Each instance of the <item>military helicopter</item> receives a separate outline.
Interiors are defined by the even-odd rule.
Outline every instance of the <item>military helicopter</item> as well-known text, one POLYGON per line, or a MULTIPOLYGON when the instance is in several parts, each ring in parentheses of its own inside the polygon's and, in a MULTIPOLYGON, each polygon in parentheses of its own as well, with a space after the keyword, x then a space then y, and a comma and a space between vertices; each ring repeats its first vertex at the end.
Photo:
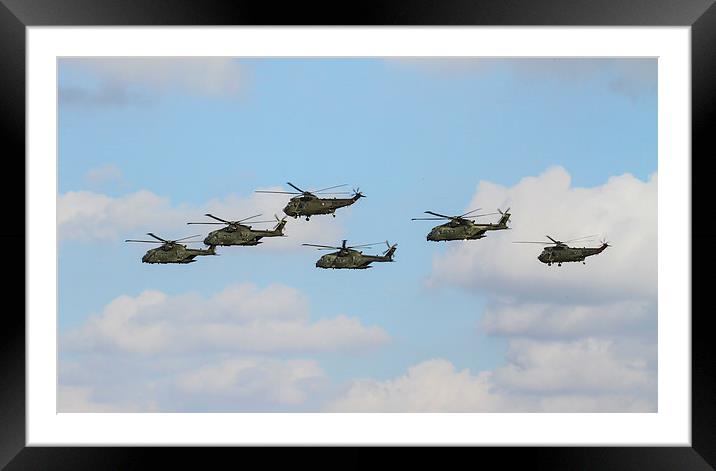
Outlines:
POLYGON ((435 220, 448 219, 449 222, 435 227, 427 234, 427 241, 474 240, 484 238, 487 231, 496 230, 511 229, 507 225, 511 215, 508 208, 504 212, 498 209, 498 213, 493 213, 474 215, 470 215, 482 208, 478 208, 458 216, 448 216, 430 211, 425 211, 426 214, 430 214, 438 217, 426 218, 412 218, 412 220, 435 220), (495 224, 478 224, 472 219, 500 213, 501 219, 495 224))
MULTIPOLYGON (((283 210, 286 215, 297 218, 305 215, 307 222, 312 215, 332 214, 335 218, 335 211, 342 207, 350 206, 362 197, 366 197, 357 189, 355 189, 351 198, 322 198, 316 195, 332 189, 346 186, 346 184, 329 187, 314 191, 305 191, 287 181, 288 185, 298 191, 296 192, 257 190, 256 193, 270 193, 299 195, 292 197, 283 210)), ((323 193, 326 194, 350 194, 345 192, 339 192, 337 193, 323 193)))
MULTIPOLYGON (((189 249, 185 245, 177 243, 194 237, 198 237, 198 235, 189 236, 181 239, 173 240, 166 240, 157 236, 151 232, 146 235, 149 235, 163 244, 160 247, 148 250, 142 258, 142 263, 158 263, 162 264, 173 263, 186 264, 195 262, 194 257, 202 255, 217 255, 215 251, 215 245, 210 245, 209 249, 189 249)), ((124 242, 158 243, 156 241, 144 240, 133 240, 129 239, 124 242)))
POLYGON ((320 250, 329 250, 338 249, 338 251, 333 253, 322 256, 316 263, 316 267, 321 268, 344 269, 364 269, 373 268, 369 265, 373 262, 393 262, 393 255, 397 249, 397 244, 392 245, 387 241, 385 242, 388 248, 382 255, 363 255, 362 252, 353 249, 373 246, 380 243, 375 243, 352 246, 346 246, 346 240, 342 240, 342 245, 338 247, 312 244, 301 244, 305 246, 317 247, 320 250))
POLYGON ((552 242, 517 241, 513 243, 528 243, 552 245, 551 247, 545 247, 541 254, 538 256, 538 260, 550 266, 555 262, 559 267, 564 262, 581 262, 586 265, 585 258, 603 252, 606 248, 611 246, 605 241, 602 242, 600 247, 569 247, 566 242, 573 242, 588 239, 596 236, 587 236, 565 241, 559 241, 547 235, 546 237, 552 242))
MULTIPOLYGON (((254 246, 260 244, 260 239, 264 237, 273 237, 284 236, 283 230, 286 223, 286 218, 280 219, 274 215, 277 222, 276 226, 271 230, 260 230, 252 229, 250 225, 241 224, 241 223, 262 215, 260 214, 235 221, 228 221, 208 213, 204 215, 221 222, 190 222, 186 224, 207 224, 226 225, 226 227, 210 232, 204 240, 204 244, 208 245, 229 246, 235 245, 242 246, 254 246)), ((272 222, 273 221, 253 221, 252 224, 259 223, 272 222)))

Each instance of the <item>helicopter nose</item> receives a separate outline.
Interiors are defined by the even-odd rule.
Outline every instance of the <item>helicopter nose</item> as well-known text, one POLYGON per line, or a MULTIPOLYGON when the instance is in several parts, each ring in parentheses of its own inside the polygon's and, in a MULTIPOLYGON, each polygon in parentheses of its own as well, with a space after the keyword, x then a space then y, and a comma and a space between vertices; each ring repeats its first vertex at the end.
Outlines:
POLYGON ((146 254, 142 257, 142 262, 145 263, 147 263, 149 260, 149 256, 150 255, 146 254))
POLYGON ((218 245, 214 239, 216 238, 212 236, 207 236, 203 241, 205 245, 218 245))

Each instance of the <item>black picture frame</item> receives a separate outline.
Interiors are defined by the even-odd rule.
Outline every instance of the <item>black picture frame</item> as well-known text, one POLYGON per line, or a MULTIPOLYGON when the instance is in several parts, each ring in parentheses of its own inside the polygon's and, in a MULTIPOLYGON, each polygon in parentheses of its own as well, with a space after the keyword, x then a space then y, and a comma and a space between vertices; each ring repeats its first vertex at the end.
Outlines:
MULTIPOLYGON (((693 247, 710 247, 716 238, 715 222, 709 216, 708 197, 699 183, 707 178, 705 162, 716 155, 711 128, 716 108, 716 0, 442 0, 400 0, 376 2, 342 2, 338 10, 335 2, 265 2, 238 0, 231 2, 175 0, 132 1, 110 0, 0 0, 0 119, 5 153, 4 166, 6 181, 21 182, 17 175, 25 174, 25 80, 26 26, 142 25, 456 25, 691 26, 692 91, 692 222, 697 214, 699 223, 683 230, 690 230, 693 247)), ((714 265, 714 250, 709 248, 692 258, 692 311, 674 315, 692 315, 692 447, 541 447, 461 449, 477 456, 483 464, 487 458, 501 459, 509 465, 517 461, 547 469, 713 469, 716 465, 716 359, 711 344, 712 331, 708 327, 709 313, 695 308, 705 296, 707 278, 697 276, 697 268, 714 265)), ((128 469, 148 464, 147 458, 181 460, 184 464, 214 462, 236 450, 200 448, 62 447, 26 447, 25 384, 25 319, 18 309, 6 309, 0 334, 0 465, 12 469, 128 469)), ((25 283, 25 277, 19 277, 17 267, 24 265, 26 255, 25 228, 17 222, 25 219, 25 207, 21 216, 5 216, 12 221, 0 233, 0 246, 12 248, 3 257, 3 266, 13 271, 8 283, 25 283)), ((344 452, 345 463, 363 468, 376 464, 362 448, 352 448, 344 452)), ((1 188, 7 203, 19 213, 21 190, 5 183, 1 188)), ((296 463, 304 450, 292 449, 289 460, 296 463)), ((412 457, 425 463, 423 450, 411 450, 412 457)), ((26 292, 11 285, 7 292, 26 292)))

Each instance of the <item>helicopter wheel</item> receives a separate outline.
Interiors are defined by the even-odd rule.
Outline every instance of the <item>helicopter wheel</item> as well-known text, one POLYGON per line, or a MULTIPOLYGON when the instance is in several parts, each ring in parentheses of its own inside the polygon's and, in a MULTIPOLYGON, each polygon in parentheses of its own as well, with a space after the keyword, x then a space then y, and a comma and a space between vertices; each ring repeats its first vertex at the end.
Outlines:
POLYGON ((311 219, 308 217, 306 217, 306 221, 309 221, 311 219))
POLYGON ((333 214, 332 212, 332 216, 335 218, 336 217, 334 212, 333 214))
POLYGON ((586 265, 586 262, 583 261, 583 263, 582 261, 583 265, 586 265))
POLYGON ((551 266, 552 265, 551 261, 549 264, 548 262, 548 266, 551 266))
POLYGON ((563 265, 560 263, 558 263, 558 266, 560 267, 563 265))

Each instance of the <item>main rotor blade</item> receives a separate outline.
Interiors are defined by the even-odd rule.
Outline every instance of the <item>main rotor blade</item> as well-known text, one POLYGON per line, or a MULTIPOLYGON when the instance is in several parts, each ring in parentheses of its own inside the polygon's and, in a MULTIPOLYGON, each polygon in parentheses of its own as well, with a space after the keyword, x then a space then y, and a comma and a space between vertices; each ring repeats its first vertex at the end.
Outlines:
POLYGON ((240 223, 247 220, 257 217, 262 215, 263 214, 259 214, 252 216, 236 221, 231 221, 234 223, 240 223))
POLYGON ((483 209, 481 208, 477 208, 459 216, 455 216, 458 217, 462 217, 467 216, 467 215, 479 210, 483 209))
POLYGON ((176 242, 183 241, 189 239, 193 237, 198 237, 202 236, 198 234, 196 235, 189 236, 172 241, 169 242, 176 242))
POLYGON ((186 224, 190 225, 194 224, 209 225, 225 225, 225 223, 215 222, 189 222, 186 224))
POLYGON ((312 191, 312 193, 317 193, 322 192, 326 190, 342 187, 347 186, 347 184, 340 184, 342 185, 338 185, 325 188, 318 190, 312 191))
POLYGON ((268 223, 272 223, 276 221, 272 220, 264 220, 262 221, 251 221, 250 224, 268 223))
POLYGON ((452 219, 455 217, 449 216, 448 216, 437 213, 430 211, 425 211, 426 214, 431 214, 435 216, 438 216, 442 218, 448 219, 452 219))
POLYGON ((142 240, 138 240, 128 239, 124 241, 127 242, 137 242, 150 243, 157 244, 157 241, 142 240))
POLYGON ((597 237, 600 235, 598 234, 594 234, 596 235, 592 235, 580 237, 572 239, 563 242, 570 242, 587 239, 597 237))
MULTIPOLYGON (((320 194, 323 195, 348 195, 352 193, 346 192, 324 192, 320 194)), ((315 192, 314 193, 310 193, 310 194, 314 194, 315 192)))
POLYGON ((556 244, 559 244, 563 242, 559 241, 558 241, 554 239, 548 235, 546 237, 556 244))
POLYGON ((301 189, 289 182, 287 182, 287 184, 301 193, 309 193, 301 189))
POLYGON ((551 242, 546 242, 528 241, 514 241, 511 243, 521 243, 538 244, 549 245, 553 245, 553 243, 551 242))
POLYGON ((232 223, 231 222, 215 216, 211 214, 207 213, 205 215, 211 218, 222 222, 228 224, 232 223))
POLYGON ((258 193, 262 193, 281 194, 289 194, 293 195, 302 194, 302 193, 293 192, 279 191, 259 190, 255 190, 254 192, 258 193))
POLYGON ((170 241, 163 239, 159 237, 152 233, 148 233, 146 234, 162 242, 166 243, 170 243, 170 241))
POLYGON ((410 220, 442 220, 446 218, 439 217, 435 217, 433 218, 413 218, 410 220))
POLYGON ((494 213, 488 213, 475 215, 467 216, 461 216, 458 218, 463 219, 468 219, 487 216, 498 214, 500 214, 496 212, 492 212, 494 213))
POLYGON ((308 246, 321 248, 330 249, 340 249, 343 247, 328 246, 324 245, 308 244, 304 243, 301 245, 306 246, 308 246))
POLYGON ((366 244, 350 246, 349 246, 345 248, 353 248, 368 247, 373 246, 384 243, 382 242, 378 242, 374 243, 366 244))

